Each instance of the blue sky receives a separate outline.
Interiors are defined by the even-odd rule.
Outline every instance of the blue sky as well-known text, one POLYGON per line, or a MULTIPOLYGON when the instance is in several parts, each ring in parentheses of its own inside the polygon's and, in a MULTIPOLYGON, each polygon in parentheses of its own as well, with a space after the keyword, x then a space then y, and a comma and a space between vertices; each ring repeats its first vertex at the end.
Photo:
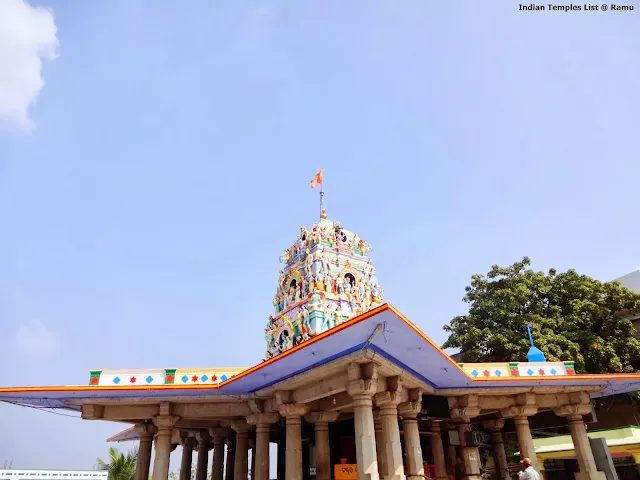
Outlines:
MULTIPOLYGON (((461 300, 471 275, 530 255, 536 268, 573 269, 608 281, 640 265, 638 207, 640 96, 640 6, 633 12, 520 12, 514 2, 449 1, 243 2, 120 0, 86 2, 42 0, 31 4, 51 9, 57 31, 33 40, 37 46, 59 44, 58 56, 44 54, 41 89, 33 69, 13 70, 15 38, 37 37, 47 25, 0 35, 0 70, 23 73, 32 80, 0 84, 0 220, 4 230, 0 238, 0 383, 4 385, 84 384, 92 368, 195 366, 252 366, 264 353, 263 327, 271 311, 281 251, 292 243, 301 225, 317 221, 318 196, 308 183, 319 168, 324 166, 328 215, 373 244, 372 256, 387 299, 439 343, 446 339, 441 325, 467 309, 461 300), (32 91, 15 93, 11 85, 32 85, 32 91), (23 110, 13 107, 25 98, 23 110)), ((120 430, 119 425, 84 421, 1 404, 0 462, 23 468, 90 468, 108 449, 103 439, 120 430)), ((19 49, 34 59, 40 50, 19 49)))

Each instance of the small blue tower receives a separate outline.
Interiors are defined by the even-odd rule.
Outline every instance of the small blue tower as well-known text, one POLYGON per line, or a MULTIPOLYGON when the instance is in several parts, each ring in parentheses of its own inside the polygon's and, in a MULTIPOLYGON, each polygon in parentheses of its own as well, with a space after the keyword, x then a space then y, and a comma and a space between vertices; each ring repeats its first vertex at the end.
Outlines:
POLYGON ((545 356, 541 350, 534 346, 531 330, 533 325, 528 325, 526 326, 531 346, 527 354, 527 358, 529 362, 545 362, 546 360, 545 356))

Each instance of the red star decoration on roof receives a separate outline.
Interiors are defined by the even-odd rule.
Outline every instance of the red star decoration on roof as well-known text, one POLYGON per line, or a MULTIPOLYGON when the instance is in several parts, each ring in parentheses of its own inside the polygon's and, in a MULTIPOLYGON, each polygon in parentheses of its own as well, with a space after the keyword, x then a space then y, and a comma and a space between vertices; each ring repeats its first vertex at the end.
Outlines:
POLYGON ((217 381, 217 377, 216 375, 212 375, 211 378, 211 379, 213 382, 217 381))
POLYGON ((130 379, 130 383, 136 383, 136 377, 134 376, 133 375, 130 379))
POLYGON ((191 380, 194 382, 197 382, 198 378, 198 376, 197 375, 193 375, 191 380))
POLYGON ((92 377, 90 381, 91 385, 97 385, 99 381, 99 378, 97 377, 92 377))
POLYGON ((545 374, 544 368, 543 370, 542 368, 538 370, 539 375, 544 376, 545 374))
POLYGON ((173 383, 174 381, 174 376, 172 375, 168 375, 166 378, 167 383, 173 383))
POLYGON ((575 373, 574 369, 569 367, 568 369, 567 367, 567 371, 566 369, 568 375, 575 375, 575 373))
POLYGON ((517 368, 512 368, 511 370, 511 374, 514 376, 519 376, 519 372, 517 368))
POLYGON ((490 372, 488 370, 484 370, 483 374, 485 377, 489 377, 490 376, 490 372))

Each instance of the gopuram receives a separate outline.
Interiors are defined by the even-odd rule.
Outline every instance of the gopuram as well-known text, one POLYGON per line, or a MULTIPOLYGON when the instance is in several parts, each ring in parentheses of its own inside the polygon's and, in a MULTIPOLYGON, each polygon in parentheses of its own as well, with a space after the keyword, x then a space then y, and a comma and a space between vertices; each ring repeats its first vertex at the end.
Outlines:
POLYGON ((270 480, 270 443, 277 443, 277 480, 420 480, 426 477, 444 480, 456 470, 463 479, 480 479, 479 431, 489 436, 497 479, 510 479, 502 433, 507 424, 516 430, 520 455, 531 459, 537 471, 542 469, 537 459, 528 419, 542 411, 567 424, 579 467, 576 480, 604 480, 605 474, 597 470, 583 418, 592 411, 591 398, 640 389, 640 374, 577 375, 572 362, 546 362, 538 353, 520 362, 457 364, 408 319, 389 304, 385 304, 369 254, 369 243, 327 219, 324 210, 317 224, 301 228, 294 243, 282 254, 273 312, 265 329, 266 359, 252 368, 169 368, 91 371, 85 385, 68 386, 0 388, 0 400, 8 403, 76 411, 87 421, 110 421, 131 425, 109 441, 137 440, 139 444, 135 480, 148 480, 151 467, 153 480, 169 480, 171 451, 181 445, 180 480, 190 480, 193 455, 197 455, 196 480, 206 480, 210 463, 213 480, 270 480))
POLYGON ((326 211, 322 210, 320 221, 309 229, 301 227, 297 240, 280 257, 280 261, 286 265, 279 273, 278 286, 274 300, 275 314, 270 317, 266 328, 267 358, 271 358, 286 350, 334 327, 381 304, 384 293, 378 284, 372 262, 367 256, 371 246, 355 234, 341 227, 339 223, 327 220, 326 211))

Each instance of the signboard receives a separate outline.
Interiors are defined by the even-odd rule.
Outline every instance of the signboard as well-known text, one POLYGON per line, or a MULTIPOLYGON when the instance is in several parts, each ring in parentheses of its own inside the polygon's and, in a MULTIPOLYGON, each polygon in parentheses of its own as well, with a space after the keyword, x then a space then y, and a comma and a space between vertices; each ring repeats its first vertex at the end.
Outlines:
POLYGON ((334 475, 336 480, 357 480, 358 477, 357 472, 357 464, 335 464, 334 467, 334 475))

